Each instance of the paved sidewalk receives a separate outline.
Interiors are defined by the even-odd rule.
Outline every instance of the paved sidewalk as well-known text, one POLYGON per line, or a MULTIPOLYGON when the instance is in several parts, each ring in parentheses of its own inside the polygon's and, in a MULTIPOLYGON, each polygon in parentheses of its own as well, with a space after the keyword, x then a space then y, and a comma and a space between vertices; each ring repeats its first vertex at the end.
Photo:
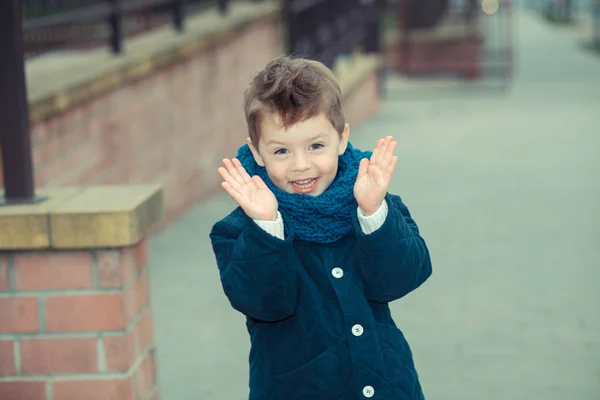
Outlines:
MULTIPOLYGON (((527 15, 519 16, 519 67, 514 88, 506 95, 456 94, 435 100, 399 101, 400 85, 395 77, 389 80, 389 99, 378 116, 352 130, 353 145, 370 149, 381 136, 392 134, 398 139, 399 162, 392 189, 406 201, 431 249, 434 271, 432 278, 417 292, 392 305, 395 318, 411 343, 428 400, 600 400, 600 159, 600 105, 600 59, 582 52, 568 30, 554 29, 527 15)), ((151 241, 150 255, 161 395, 163 400, 241 400, 247 398, 247 362, 249 343, 242 316, 230 308, 221 288, 208 237, 211 225, 234 206, 225 194, 200 205, 151 241)))

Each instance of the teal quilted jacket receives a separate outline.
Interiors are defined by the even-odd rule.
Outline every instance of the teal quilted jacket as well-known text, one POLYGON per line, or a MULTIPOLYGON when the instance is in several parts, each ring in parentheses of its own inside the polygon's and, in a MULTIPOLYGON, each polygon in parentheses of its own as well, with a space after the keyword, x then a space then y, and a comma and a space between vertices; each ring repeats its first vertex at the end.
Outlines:
POLYGON ((417 288, 431 275, 431 262, 427 247, 407 208, 398 196, 388 194, 386 198, 389 209, 385 222, 378 230, 368 235, 363 233, 355 216, 354 232, 333 243, 322 244, 296 240, 292 232, 283 241, 265 232, 239 208, 214 225, 210 235, 223 289, 233 308, 244 314, 247 320, 246 326, 251 338, 249 392, 249 400, 355 400, 371 398, 377 400, 418 400, 424 397, 409 344, 391 316, 388 303, 401 298, 417 288))

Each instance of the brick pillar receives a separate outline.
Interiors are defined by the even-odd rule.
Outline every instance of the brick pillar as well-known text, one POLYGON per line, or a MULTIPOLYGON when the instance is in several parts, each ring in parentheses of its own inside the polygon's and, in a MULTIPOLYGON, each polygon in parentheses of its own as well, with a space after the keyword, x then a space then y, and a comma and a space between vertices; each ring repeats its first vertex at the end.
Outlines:
MULTIPOLYGON (((72 222, 71 227, 82 224, 82 214, 62 209, 55 220, 51 214, 47 220, 56 222, 57 234, 62 236, 62 243, 69 244, 69 231, 81 245, 82 235, 87 237, 88 244, 82 248, 62 249, 53 248, 0 250, 0 400, 158 400, 157 375, 147 260, 147 239, 138 232, 118 241, 121 245, 89 246, 90 242, 108 242, 106 233, 87 215, 87 223, 93 226, 85 232, 71 230, 65 222, 72 222)), ((118 231, 131 223, 140 214, 140 203, 133 207, 120 207, 121 218, 113 211, 98 211, 118 231)), ((0 245, 7 247, 6 238, 0 232, 0 245)), ((0 227, 3 220, 0 213, 0 227)))

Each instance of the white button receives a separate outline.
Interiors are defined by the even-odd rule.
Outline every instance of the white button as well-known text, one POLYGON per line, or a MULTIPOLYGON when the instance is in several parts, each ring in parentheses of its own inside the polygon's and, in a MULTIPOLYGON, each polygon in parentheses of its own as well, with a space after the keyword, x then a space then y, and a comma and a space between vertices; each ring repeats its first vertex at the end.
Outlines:
POLYGON ((362 326, 358 324, 357 324, 352 327, 352 332, 354 336, 360 336, 363 334, 364 330, 362 326))
POLYGON ((363 395, 368 398, 370 398, 374 396, 374 388, 371 386, 365 386, 363 389, 363 395))
POLYGON ((337 267, 332 270, 332 274, 334 277, 339 279, 339 278, 343 277, 344 273, 342 269, 338 267, 337 267))

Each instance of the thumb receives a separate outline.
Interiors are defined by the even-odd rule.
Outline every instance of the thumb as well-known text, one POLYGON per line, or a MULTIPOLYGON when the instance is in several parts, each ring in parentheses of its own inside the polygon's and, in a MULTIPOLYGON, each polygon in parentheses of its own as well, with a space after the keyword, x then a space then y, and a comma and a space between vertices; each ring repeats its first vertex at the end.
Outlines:
POLYGON ((369 164, 369 160, 365 158, 363 158, 360 163, 358 173, 358 178, 361 177, 367 173, 367 171, 369 164))
POLYGON ((256 186, 259 190, 269 190, 265 183, 264 182, 258 175, 254 175, 251 179, 252 181, 256 186))

